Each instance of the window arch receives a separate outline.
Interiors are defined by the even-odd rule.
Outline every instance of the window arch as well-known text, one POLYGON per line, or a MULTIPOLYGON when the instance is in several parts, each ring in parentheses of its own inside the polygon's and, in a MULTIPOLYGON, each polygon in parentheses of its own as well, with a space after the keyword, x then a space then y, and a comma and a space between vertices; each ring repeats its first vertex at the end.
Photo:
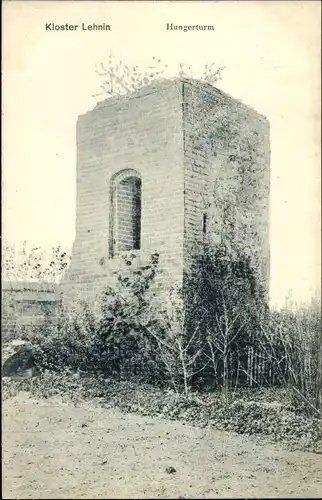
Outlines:
POLYGON ((112 216, 110 222, 110 256, 112 257, 119 252, 133 250, 139 250, 141 246, 141 175, 136 171, 131 169, 127 169, 116 174, 111 180, 111 209, 112 216))

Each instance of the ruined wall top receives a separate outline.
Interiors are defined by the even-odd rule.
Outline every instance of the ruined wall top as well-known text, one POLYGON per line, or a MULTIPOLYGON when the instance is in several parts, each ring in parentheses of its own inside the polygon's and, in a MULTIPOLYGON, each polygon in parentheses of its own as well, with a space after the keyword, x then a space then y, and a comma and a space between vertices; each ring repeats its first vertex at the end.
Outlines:
POLYGON ((211 84, 197 79, 189 78, 185 78, 173 77, 175 78, 163 79, 158 79, 130 93, 111 97, 109 97, 97 103, 93 109, 89 110, 81 116, 83 116, 94 111, 103 109, 104 108, 123 103, 130 100, 140 98, 157 92, 161 92, 173 86, 177 86, 182 91, 182 84, 189 84, 202 92, 206 92, 212 94, 218 98, 221 102, 234 103, 243 111, 263 122, 267 125, 268 121, 266 117, 262 114, 258 113, 255 109, 214 86, 211 84))

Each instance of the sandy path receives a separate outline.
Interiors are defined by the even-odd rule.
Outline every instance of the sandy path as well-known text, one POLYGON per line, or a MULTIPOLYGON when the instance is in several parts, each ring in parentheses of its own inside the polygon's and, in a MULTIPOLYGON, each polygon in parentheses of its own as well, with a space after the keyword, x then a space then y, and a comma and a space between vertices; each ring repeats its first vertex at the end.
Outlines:
POLYGON ((298 497, 322 498, 322 456, 303 452, 289 452, 279 446, 264 444, 255 439, 214 430, 210 428, 196 428, 182 423, 125 414, 112 410, 86 406, 78 408, 53 401, 39 402, 31 400, 25 395, 5 401, 3 407, 3 493, 5 499, 16 498, 50 499, 55 498, 156 498, 193 498, 298 497), (176 471, 170 475, 164 470, 171 465, 176 471))

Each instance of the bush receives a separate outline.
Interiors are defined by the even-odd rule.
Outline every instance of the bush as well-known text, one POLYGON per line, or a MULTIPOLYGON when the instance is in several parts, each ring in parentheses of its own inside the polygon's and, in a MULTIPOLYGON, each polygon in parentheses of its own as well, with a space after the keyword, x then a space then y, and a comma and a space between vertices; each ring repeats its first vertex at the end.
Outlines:
POLYGON ((58 328, 51 327, 37 335, 33 341, 37 367, 61 372, 67 367, 75 371, 99 373, 122 380, 134 379, 159 385, 170 383, 175 392, 187 395, 193 389, 205 390, 210 387, 222 387, 227 398, 240 387, 256 387, 271 386, 290 387, 294 405, 320 416, 321 407, 321 316, 317 301, 309 307, 295 310, 269 311, 265 301, 265 295, 259 286, 256 274, 248 259, 240 253, 234 254, 223 245, 215 249, 205 246, 194 259, 189 274, 185 279, 183 288, 174 287, 169 290, 157 291, 156 278, 160 271, 158 254, 154 253, 146 265, 133 266, 134 255, 124 255, 124 268, 118 272, 116 288, 105 288, 96 315, 87 303, 81 304, 77 314, 63 313, 58 328))
POLYGON ((228 246, 223 243, 217 248, 204 244, 201 250, 193 257, 191 267, 185 281, 185 290, 186 300, 189 307, 187 322, 187 328, 193 330, 198 326, 203 333, 205 345, 204 356, 211 362, 203 374, 206 378, 214 380, 216 386, 221 386, 226 391, 238 385, 250 381, 248 363, 249 349, 254 346, 254 340, 258 331, 261 317, 266 314, 268 309, 265 300, 265 295, 258 283, 257 275, 249 259, 241 251, 235 252, 228 246))
POLYGON ((142 268, 136 269, 131 267, 134 255, 125 255, 124 259, 129 269, 119 271, 116 289, 106 288, 102 294, 98 312, 95 314, 88 303, 79 303, 78 312, 62 311, 59 326, 48 328, 33 338, 34 349, 37 366, 43 369, 62 371, 67 367, 73 370, 101 373, 123 379, 134 377, 160 384, 164 379, 164 375, 155 355, 157 346, 154 339, 145 334, 143 317, 150 309, 150 303, 154 293, 151 289, 157 272, 158 254, 153 254, 148 264, 142 268))
POLYGON ((10 242, 4 242, 2 249, 2 279, 9 281, 40 281, 57 283, 62 277, 70 261, 70 257, 60 246, 52 247, 50 256, 38 246, 28 247, 25 241, 21 248, 13 246, 10 242))
POLYGON ((268 322, 261 329, 262 336, 266 342, 266 351, 268 351, 271 362, 275 367, 275 371, 281 385, 290 386, 292 390, 294 403, 295 405, 321 416, 322 412, 322 331, 320 301, 315 297, 309 304, 291 309, 286 308, 271 313, 268 322))

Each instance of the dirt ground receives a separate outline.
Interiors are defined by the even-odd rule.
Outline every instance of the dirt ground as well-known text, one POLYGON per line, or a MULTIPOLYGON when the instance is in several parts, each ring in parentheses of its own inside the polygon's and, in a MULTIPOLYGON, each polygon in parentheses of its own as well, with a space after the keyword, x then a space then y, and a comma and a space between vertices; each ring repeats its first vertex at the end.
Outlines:
POLYGON ((210 428, 196 428, 184 423, 121 413, 115 410, 87 406, 76 407, 53 400, 37 401, 29 399, 27 395, 22 394, 3 403, 3 495, 4 499, 135 498, 229 498, 273 497, 287 498, 322 497, 322 456, 313 453, 287 451, 281 446, 266 444, 257 439, 214 430, 210 428), (170 467, 176 469, 171 474, 165 470, 170 467))

